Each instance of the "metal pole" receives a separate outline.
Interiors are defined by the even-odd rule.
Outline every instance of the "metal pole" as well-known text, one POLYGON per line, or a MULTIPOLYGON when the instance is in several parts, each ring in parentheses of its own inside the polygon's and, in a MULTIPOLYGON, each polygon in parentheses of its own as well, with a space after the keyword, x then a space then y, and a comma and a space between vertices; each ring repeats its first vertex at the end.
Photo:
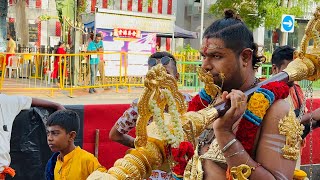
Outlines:
MULTIPOLYGON (((75 27, 77 24, 77 0, 74 0, 74 8, 73 6, 74 10, 73 8, 74 12, 74 19, 73 19, 75 27)), ((76 38, 76 34, 75 36, 76 30, 74 26, 73 31, 73 39, 74 37, 73 42, 74 54, 75 52, 75 46, 76 42, 75 44, 76 38)))
POLYGON ((94 20, 94 39, 96 35, 96 31, 97 17, 96 16, 98 11, 97 7, 95 7, 94 20))
MULTIPOLYGON (((73 18, 74 23, 73 34, 73 40, 72 44, 73 46, 72 50, 74 54, 78 54, 79 52, 79 43, 75 41, 79 41, 81 39, 77 39, 77 32, 76 28, 78 24, 77 21, 77 14, 78 16, 77 7, 77 0, 74 0, 74 4, 73 8, 74 12, 74 20, 73 18)), ((77 71, 78 69, 76 65, 78 61, 79 63, 79 58, 75 56, 71 56, 70 59, 70 65, 69 65, 71 68, 70 77, 69 81, 70 81, 71 88, 73 85, 77 85, 77 71)), ((70 97, 72 95, 71 93, 70 97)))
MULTIPOLYGON (((171 43, 171 53, 174 53, 175 49, 175 35, 174 37, 175 33, 175 19, 173 22, 172 20, 173 26, 172 40, 171 43)), ((174 15, 175 17, 175 14, 174 15)))
POLYGON ((206 0, 201 0, 201 18, 200 33, 200 47, 202 44, 203 35, 204 23, 204 6, 205 2, 204 1, 206 0))

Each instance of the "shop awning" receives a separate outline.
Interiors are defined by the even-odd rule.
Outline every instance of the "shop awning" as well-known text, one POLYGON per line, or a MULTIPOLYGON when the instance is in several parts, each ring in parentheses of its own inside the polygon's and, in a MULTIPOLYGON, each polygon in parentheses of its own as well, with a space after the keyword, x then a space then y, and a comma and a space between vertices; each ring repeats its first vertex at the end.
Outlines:
MULTIPOLYGON (((178 38, 191 39, 197 39, 198 37, 198 33, 196 32, 189 31, 182 28, 176 25, 175 26, 174 38, 178 38)), ((162 34, 157 34, 157 37, 163 37, 170 38, 172 37, 172 33, 160 33, 162 34)))
MULTIPOLYGON (((176 25, 175 26, 174 38, 178 38, 191 39, 197 39, 199 33, 186 30, 176 25)), ((172 33, 158 33, 157 36, 158 37, 172 38, 172 33)), ((89 22, 85 23, 84 22, 84 27, 90 29, 94 29, 94 21, 89 22)))
POLYGON ((90 30, 94 30, 94 24, 95 26, 94 21, 86 23, 84 23, 85 30, 86 29, 88 29, 90 32, 90 30))

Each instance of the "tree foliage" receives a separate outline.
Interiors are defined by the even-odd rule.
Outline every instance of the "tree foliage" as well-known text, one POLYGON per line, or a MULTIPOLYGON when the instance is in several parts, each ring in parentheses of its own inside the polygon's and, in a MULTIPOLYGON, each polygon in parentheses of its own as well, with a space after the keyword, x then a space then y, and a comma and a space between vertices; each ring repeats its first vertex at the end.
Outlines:
POLYGON ((274 29, 280 27, 282 14, 289 14, 294 16, 299 17, 303 16, 305 9, 308 9, 309 4, 313 2, 320 2, 320 0, 217 0, 216 3, 211 6, 209 10, 210 13, 218 17, 222 16, 225 9, 233 9, 243 20, 251 29, 258 27, 262 24, 268 29, 274 29))
POLYGON ((63 17, 66 16, 64 17, 68 17, 73 20, 74 20, 75 14, 75 8, 76 4, 75 4, 74 0, 56 0, 56 6, 60 22, 63 23, 63 17))
POLYGON ((8 7, 8 0, 1 0, 0 3, 0 16, 5 17, 7 17, 8 7))

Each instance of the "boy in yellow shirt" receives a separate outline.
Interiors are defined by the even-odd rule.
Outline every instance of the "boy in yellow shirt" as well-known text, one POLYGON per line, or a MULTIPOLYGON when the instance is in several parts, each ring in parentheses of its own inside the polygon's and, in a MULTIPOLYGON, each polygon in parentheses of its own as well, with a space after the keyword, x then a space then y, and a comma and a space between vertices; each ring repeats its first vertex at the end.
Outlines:
POLYGON ((57 153, 54 154, 53 158, 50 159, 47 165, 46 175, 48 178, 48 166, 51 162, 50 161, 56 161, 55 165, 51 164, 51 169, 52 167, 54 177, 48 179, 61 180, 85 180, 93 171, 98 170, 102 172, 106 170, 98 161, 92 154, 80 148, 75 146, 74 141, 79 130, 80 126, 80 119, 77 113, 73 111, 69 110, 56 111, 56 112, 49 116, 47 124, 47 141, 50 148, 53 152, 59 152, 58 156, 57 153), (55 157, 57 159, 52 159, 55 157))

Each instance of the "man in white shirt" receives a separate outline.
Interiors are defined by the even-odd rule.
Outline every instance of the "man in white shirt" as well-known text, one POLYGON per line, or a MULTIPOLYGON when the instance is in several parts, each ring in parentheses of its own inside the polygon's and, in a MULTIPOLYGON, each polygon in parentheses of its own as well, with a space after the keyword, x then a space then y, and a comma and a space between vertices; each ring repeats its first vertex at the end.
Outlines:
POLYGON ((50 108, 58 110, 65 109, 62 105, 52 102, 35 98, 28 97, 22 96, 9 96, 4 94, 0 94, 0 180, 5 178, 6 174, 13 175, 15 174, 13 170, 9 167, 11 160, 9 152, 10 152, 10 143, 12 127, 14 120, 21 110, 25 110, 30 108, 32 106, 47 108, 50 108))

